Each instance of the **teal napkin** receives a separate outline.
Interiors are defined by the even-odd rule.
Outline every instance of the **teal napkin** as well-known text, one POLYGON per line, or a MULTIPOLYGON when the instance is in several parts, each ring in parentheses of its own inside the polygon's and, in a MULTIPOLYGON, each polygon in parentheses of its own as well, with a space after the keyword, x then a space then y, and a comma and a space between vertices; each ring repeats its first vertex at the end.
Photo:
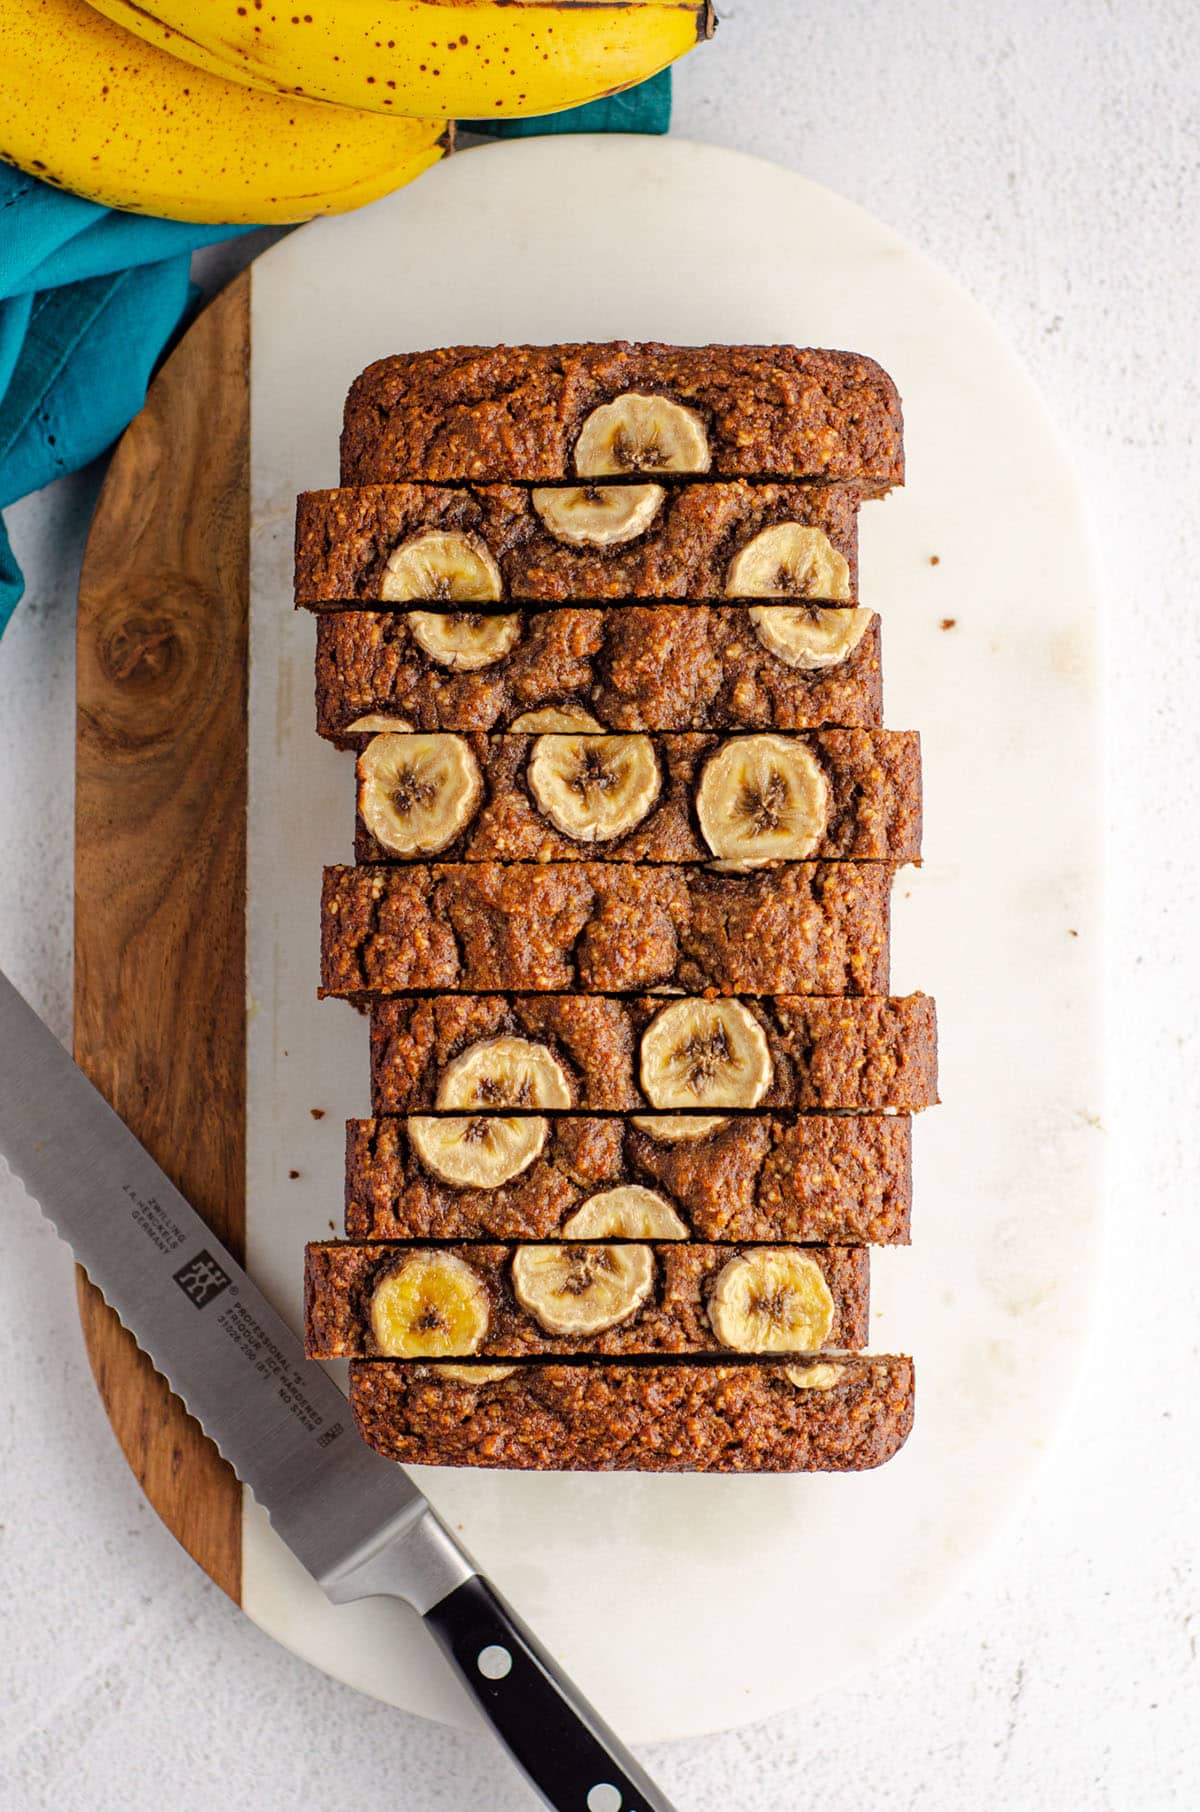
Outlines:
POLYGON ((498 138, 512 138, 560 133, 607 132, 663 135, 669 131, 672 100, 671 70, 668 68, 634 88, 596 100, 586 106, 546 116, 505 121, 462 121, 462 128, 498 138))
MULTIPOLYGON (((189 282, 190 257, 194 249, 254 229, 192 225, 108 209, 47 185, 0 162, 0 508, 89 462, 110 447, 141 406, 153 371, 197 294, 189 282)), ((664 134, 669 128, 671 89, 669 69, 633 90, 552 116, 513 122, 464 122, 465 126, 493 137, 596 131, 664 134)), ((0 516, 0 635, 22 595, 24 584, 0 516)))

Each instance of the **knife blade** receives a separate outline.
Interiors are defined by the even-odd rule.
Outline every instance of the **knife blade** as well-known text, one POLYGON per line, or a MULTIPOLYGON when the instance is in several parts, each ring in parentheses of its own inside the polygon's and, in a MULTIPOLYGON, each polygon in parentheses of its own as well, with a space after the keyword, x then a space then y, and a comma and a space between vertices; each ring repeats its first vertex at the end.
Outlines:
POLYGON ((0 1155, 65 1241, 106 1301, 269 1515, 274 1528, 335 1603, 371 1596, 394 1596, 418 1611, 529 1783, 554 1812, 671 1812, 670 1804, 491 1585, 406 1473, 358 1440, 343 1395, 236 1262, 0 970, 0 1155))

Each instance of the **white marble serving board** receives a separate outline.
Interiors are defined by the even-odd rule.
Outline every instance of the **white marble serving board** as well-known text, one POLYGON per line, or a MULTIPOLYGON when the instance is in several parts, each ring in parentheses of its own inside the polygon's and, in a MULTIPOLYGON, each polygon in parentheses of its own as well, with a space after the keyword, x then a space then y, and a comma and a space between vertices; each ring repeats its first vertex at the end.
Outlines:
MULTIPOLYGON (((1099 596, 1075 480, 1054 428, 1018 362, 979 310, 946 275, 869 215, 791 172, 727 151, 675 140, 561 137, 510 142, 458 155, 389 202, 299 231, 257 261, 253 277, 249 1159, 248 1264, 280 1309, 300 1327, 303 1242, 341 1229, 343 1119, 369 1111, 366 1023, 344 1004, 316 1002, 320 866, 353 853, 353 764, 314 735, 311 620, 289 606, 294 493, 336 481, 341 400, 367 361, 395 350, 452 343, 591 338, 791 342, 856 348, 880 358, 904 394, 910 480, 905 492, 863 508, 861 594, 884 618, 886 722, 924 733, 927 862, 896 887, 893 991, 932 991, 940 1003, 943 1107, 917 1121, 914 1246, 873 1258, 873 1347, 917 1356, 918 1424, 906 1450, 881 1472, 848 1477, 536 1476, 421 1469, 420 1484, 606 1717, 630 1740, 688 1736, 768 1716, 880 1655, 957 1584, 1023 1493, 1064 1409, 1087 1325, 1101 1210, 1099 596)), ((330 1608, 247 1502, 242 1602, 256 1623, 333 1675, 414 1712, 465 1723, 473 1714, 414 1619, 389 1603, 330 1608)))

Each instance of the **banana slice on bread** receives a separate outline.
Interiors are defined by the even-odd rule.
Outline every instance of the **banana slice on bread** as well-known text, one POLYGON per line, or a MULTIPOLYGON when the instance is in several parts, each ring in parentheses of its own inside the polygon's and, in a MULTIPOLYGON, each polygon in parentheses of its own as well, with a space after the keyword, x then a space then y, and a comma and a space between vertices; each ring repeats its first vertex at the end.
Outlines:
POLYGON ((697 816, 706 843, 723 867, 746 870, 786 860, 799 860, 811 855, 825 833, 829 814, 829 786, 824 771, 804 744, 793 738, 770 733, 730 739, 721 744, 705 765, 696 800, 697 816))
POLYGON ((500 1109, 564 1109, 572 1106, 572 1091, 566 1075, 555 1054, 544 1044, 516 1035, 502 1035, 470 1045, 452 1060, 440 1077, 436 1100, 437 1109, 488 1111, 500 1109))
POLYGON ((580 842, 607 842, 627 834, 647 815, 658 795, 661 782, 653 742, 645 735, 599 735, 585 733, 571 736, 555 734, 540 736, 533 747, 527 767, 527 783, 538 809, 559 831, 580 842))
POLYGON ((785 1367, 783 1376, 796 1388, 823 1391, 834 1388, 841 1380, 847 1369, 845 1365, 827 1362, 819 1362, 801 1366, 785 1367))
POLYGON ((467 531, 426 529, 393 548, 386 561, 380 587, 380 600, 391 603, 426 601, 448 604, 499 601, 503 595, 503 579, 493 554, 481 538, 467 531))
POLYGON ((556 733, 570 734, 603 733, 605 728, 593 715, 580 706, 566 704, 548 706, 522 713, 508 727, 511 732, 539 734, 556 733))
POLYGON ((616 1238, 676 1240, 688 1238, 688 1228, 671 1204, 660 1194, 643 1186, 627 1184, 603 1191, 589 1198, 563 1223, 562 1232, 565 1238, 571 1240, 616 1238))
POLYGON ((372 712, 353 720, 342 727, 342 734, 377 734, 385 732, 408 733, 415 727, 409 720, 386 713, 372 712))
POLYGON ((749 614, 760 643, 787 666, 798 670, 819 671, 836 666, 849 657, 865 633, 874 613, 866 608, 822 608, 812 605, 751 607, 749 614))
POLYGON ((574 459, 576 473, 582 477, 615 476, 625 474, 701 473, 710 470, 711 456, 705 423, 697 411, 664 396, 628 392, 593 410, 584 423, 576 443, 574 459))
POLYGON ((436 663, 456 671, 477 671, 492 665, 504 658, 520 639, 522 626, 520 614, 494 615, 464 612, 448 613, 411 611, 406 619, 410 632, 420 648, 436 663))
POLYGON ((524 1245, 513 1255, 512 1282, 517 1300, 548 1334, 590 1336, 622 1323, 637 1311, 649 1297, 653 1286, 655 1269, 652 1250, 642 1245, 588 1245, 524 1245))
POLYGON ((763 529, 736 553, 726 573, 726 596, 743 598, 760 596, 793 597, 846 601, 851 598, 850 567, 844 555, 834 547, 822 529, 789 520, 763 529))
POLYGON ((828 1338, 834 1319, 834 1301, 818 1261, 794 1248, 762 1248, 739 1254, 728 1261, 717 1277, 708 1305, 709 1320, 719 1341, 732 1350, 748 1353, 804 1353, 818 1350, 828 1338))
POLYGON ((773 1065, 765 1031, 743 1003, 735 999, 684 998, 663 1008, 648 1025, 641 1040, 640 1063, 642 1089, 655 1108, 669 1109, 712 1108, 754 1108, 771 1085, 773 1065))
POLYGON ((687 1143, 701 1140, 712 1135, 728 1124, 728 1117, 720 1115, 678 1114, 631 1115, 630 1124, 658 1143, 687 1143))
POLYGON ((600 548, 622 545, 645 533, 654 522, 666 494, 662 486, 653 484, 595 486, 541 487, 532 493, 533 506, 546 529, 557 540, 567 545, 600 548))
POLYGON ((370 1329, 378 1352, 386 1356, 400 1358, 437 1358, 448 1355, 468 1355, 479 1350, 486 1339, 490 1320, 489 1298, 486 1283, 464 1260, 452 1253, 431 1251, 411 1254, 376 1282, 369 1305, 370 1329))
POLYGON ((434 1175, 457 1188, 496 1189, 529 1169, 544 1149, 548 1132, 546 1121, 538 1116, 475 1115, 455 1116, 412 1116, 408 1121, 408 1138, 420 1162, 434 1175))
POLYGON ((476 1387, 486 1384, 498 1382, 516 1373, 518 1369, 515 1365, 499 1365, 436 1363, 427 1368, 442 1380, 476 1387))
POLYGON ((461 737, 449 734, 377 734, 358 757, 358 809, 368 831, 389 852, 401 857, 436 854, 449 846, 473 817, 483 796, 483 779, 471 746, 461 737))

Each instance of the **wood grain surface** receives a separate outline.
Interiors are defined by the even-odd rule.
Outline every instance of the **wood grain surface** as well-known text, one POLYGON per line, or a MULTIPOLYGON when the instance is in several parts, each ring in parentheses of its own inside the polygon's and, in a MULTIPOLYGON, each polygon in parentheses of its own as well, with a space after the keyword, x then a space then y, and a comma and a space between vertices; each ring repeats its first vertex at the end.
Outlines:
MULTIPOLYGON (((249 445, 249 273, 243 274, 201 315, 165 364, 114 456, 90 531, 81 578, 77 639, 76 862, 74 1049, 79 1064, 222 1239, 241 1257, 245 1222, 245 841, 246 837, 249 445)), ((238 1481, 80 1272, 77 1285, 84 1333, 98 1387, 124 1453, 156 1511, 199 1563, 235 1599, 241 1596, 241 1490, 238 1481)))

